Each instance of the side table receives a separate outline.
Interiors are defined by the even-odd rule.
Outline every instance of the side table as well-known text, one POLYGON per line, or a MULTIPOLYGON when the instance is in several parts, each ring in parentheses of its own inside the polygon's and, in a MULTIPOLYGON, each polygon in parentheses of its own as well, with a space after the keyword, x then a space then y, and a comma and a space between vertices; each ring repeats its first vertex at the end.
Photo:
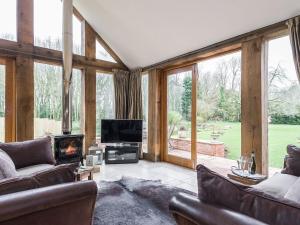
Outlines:
POLYGON ((92 180, 93 180, 93 172, 94 168, 92 167, 89 167, 85 168, 80 168, 76 171, 75 172, 76 181, 81 181, 85 179, 92 180))
POLYGON ((240 176, 230 173, 226 175, 229 176, 227 177, 233 180, 236 181, 245 185, 255 185, 265 180, 267 178, 257 179, 252 179, 245 177, 240 176))

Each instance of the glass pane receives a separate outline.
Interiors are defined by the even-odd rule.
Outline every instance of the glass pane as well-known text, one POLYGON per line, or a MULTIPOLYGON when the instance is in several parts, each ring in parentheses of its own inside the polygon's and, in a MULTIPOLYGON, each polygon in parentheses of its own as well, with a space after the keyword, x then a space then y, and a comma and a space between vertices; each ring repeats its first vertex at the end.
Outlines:
POLYGON ((75 134, 79 134, 83 133, 82 126, 81 126, 82 98, 82 71, 77 69, 73 69, 72 80, 72 133, 75 134))
POLYGON ((116 63, 116 62, 113 58, 103 47, 97 39, 96 41, 96 59, 100 59, 102 60, 111 62, 116 63))
POLYGON ((148 90, 149 92, 148 85, 149 76, 150 75, 146 74, 142 76, 142 94, 143 112, 143 152, 147 153, 148 151, 147 141, 148 139, 148 90))
MULTIPOLYGON (((205 159, 211 159, 211 157, 221 157, 225 168, 230 168, 232 162, 224 159, 226 158, 234 160, 240 157, 241 153, 241 52, 237 52, 206 60, 198 63, 198 75, 199 73, 197 88, 197 147, 198 161, 203 163, 205 159)), ((218 160, 219 168, 221 165, 218 160)), ((209 163, 213 163, 212 159, 209 163)))
POLYGON ((113 76, 110 74, 97 73, 96 78, 96 134, 98 142, 101 136, 101 119, 113 119, 114 117, 114 91, 113 76))
POLYGON ((5 73, 5 67, 4 65, 0 65, 0 141, 3 142, 5 141, 5 73))
POLYGON ((16 34, 17 30, 16 25, 17 22, 16 21, 17 16, 16 15, 16 0, 0 0, 0 6, 1 4, 0 11, 0 38, 9 40, 14 41, 18 40, 17 39, 17 35, 16 34))
POLYGON ((268 128, 269 134, 268 133, 269 141, 268 139, 269 155, 269 167, 282 168, 284 158, 286 154, 286 147, 290 144, 299 145, 300 139, 300 101, 299 103, 300 95, 300 87, 295 70, 289 38, 288 36, 269 41, 268 56, 268 120, 269 124, 268 128))
POLYGON ((82 55, 82 31, 81 22, 77 17, 73 15, 73 53, 75 54, 82 55))
POLYGON ((34 65, 34 104, 34 137, 41 137, 47 135, 57 134, 61 134, 62 108, 62 68, 59 66, 50 65, 46 64, 36 63, 34 65))
POLYGON ((62 0, 34 0, 34 42, 36 46, 38 46, 56 50, 62 50, 62 0))
POLYGON ((168 76, 167 97, 167 106, 168 128, 168 154, 175 155, 181 157, 191 159, 191 115, 192 93, 192 71, 188 71, 174 74, 168 76))

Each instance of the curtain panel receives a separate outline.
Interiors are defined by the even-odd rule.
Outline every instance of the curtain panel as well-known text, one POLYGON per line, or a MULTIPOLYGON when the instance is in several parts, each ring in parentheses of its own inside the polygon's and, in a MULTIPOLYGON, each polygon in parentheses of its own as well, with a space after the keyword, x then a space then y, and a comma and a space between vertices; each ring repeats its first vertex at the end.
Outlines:
POLYGON ((115 94, 115 118, 118 119, 127 119, 128 117, 128 87, 129 73, 128 71, 118 70, 113 70, 113 75, 115 94))
POLYGON ((287 23, 288 27, 290 40, 292 48, 293 57, 297 75, 298 77, 299 83, 300 81, 300 18, 299 16, 289 20, 287 23))
POLYGON ((143 118, 142 99, 141 81, 142 75, 142 70, 140 69, 136 69, 138 70, 135 70, 130 73, 129 79, 128 102, 128 118, 131 119, 141 119, 143 118))

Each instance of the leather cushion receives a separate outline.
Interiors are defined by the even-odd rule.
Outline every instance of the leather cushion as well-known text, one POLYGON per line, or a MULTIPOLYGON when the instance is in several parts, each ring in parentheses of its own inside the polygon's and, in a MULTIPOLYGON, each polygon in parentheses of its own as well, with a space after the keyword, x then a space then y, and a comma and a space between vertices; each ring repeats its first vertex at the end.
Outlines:
POLYGON ((42 164, 50 164, 54 165, 55 164, 55 160, 53 156, 51 145, 51 138, 49 137, 44 137, 46 138, 41 138, 33 140, 21 142, 4 143, 0 143, 0 148, 8 154, 14 162, 16 169, 18 169, 29 166, 33 165, 42 164))
POLYGON ((300 204, 289 201, 283 198, 276 198, 254 188, 234 182, 216 173, 201 165, 197 165, 198 187, 198 193, 200 200, 206 203, 217 205, 236 211, 254 218, 265 223, 275 225, 298 225, 300 220, 300 204))
POLYGON ((294 145, 288 145, 287 148, 287 152, 288 154, 285 159, 285 167, 282 171, 283 174, 288 174, 300 177, 300 148, 299 148, 294 145))
POLYGON ((0 180, 3 179, 7 178, 16 177, 17 176, 17 172, 14 164, 12 160, 7 153, 3 151, 0 148, 0 180))

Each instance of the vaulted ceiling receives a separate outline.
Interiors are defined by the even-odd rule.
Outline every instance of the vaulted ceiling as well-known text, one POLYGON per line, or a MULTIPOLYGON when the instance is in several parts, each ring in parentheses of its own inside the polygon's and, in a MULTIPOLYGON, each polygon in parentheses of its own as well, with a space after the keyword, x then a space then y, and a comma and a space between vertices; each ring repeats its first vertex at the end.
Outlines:
POLYGON ((300 14, 300 0, 253 0, 249 1, 243 0, 74 0, 74 5, 93 27, 119 56, 129 68, 142 67, 150 65, 215 43, 286 19, 300 14))

